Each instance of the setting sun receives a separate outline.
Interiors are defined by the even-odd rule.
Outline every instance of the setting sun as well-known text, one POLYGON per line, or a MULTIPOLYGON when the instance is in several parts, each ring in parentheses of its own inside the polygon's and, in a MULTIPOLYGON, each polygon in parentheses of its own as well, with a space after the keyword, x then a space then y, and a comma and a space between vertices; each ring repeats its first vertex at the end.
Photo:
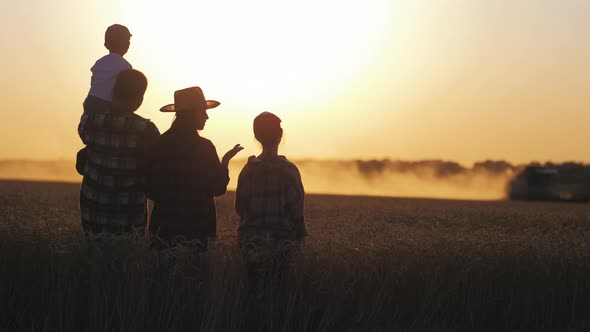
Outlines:
POLYGON ((267 105, 283 106, 284 112, 301 108, 301 104, 318 98, 323 100, 338 98, 351 83, 364 79, 363 68, 372 61, 383 33, 383 25, 388 15, 386 1, 376 2, 369 6, 362 2, 329 2, 301 1, 287 5, 270 0, 249 2, 208 2, 174 1, 161 4, 125 3, 125 10, 137 34, 133 37, 134 49, 132 53, 138 62, 152 65, 167 75, 157 76, 156 80, 165 82, 166 93, 177 87, 200 84, 208 88, 211 93, 223 93, 223 99, 233 107, 226 107, 226 112, 243 112, 244 108, 259 107, 261 101, 267 105))

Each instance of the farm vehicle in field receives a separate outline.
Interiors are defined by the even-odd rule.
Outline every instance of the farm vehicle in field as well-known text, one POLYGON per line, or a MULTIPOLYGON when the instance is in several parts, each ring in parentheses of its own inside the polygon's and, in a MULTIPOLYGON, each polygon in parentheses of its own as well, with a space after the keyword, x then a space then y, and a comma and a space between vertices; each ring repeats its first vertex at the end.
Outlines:
POLYGON ((590 172, 584 167, 562 169, 544 166, 527 166, 509 183, 508 194, 509 199, 514 200, 566 201, 575 202, 586 202, 590 201, 590 172))

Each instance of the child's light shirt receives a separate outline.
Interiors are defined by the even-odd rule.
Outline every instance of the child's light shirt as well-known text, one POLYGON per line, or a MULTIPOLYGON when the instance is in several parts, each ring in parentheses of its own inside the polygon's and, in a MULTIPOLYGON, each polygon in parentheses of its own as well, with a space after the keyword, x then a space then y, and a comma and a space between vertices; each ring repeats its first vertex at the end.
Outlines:
POLYGON ((132 68, 131 64, 119 54, 111 53, 97 60, 93 67, 91 69, 92 73, 90 90, 88 94, 95 97, 108 101, 112 101, 113 88, 118 74, 122 71, 132 68))

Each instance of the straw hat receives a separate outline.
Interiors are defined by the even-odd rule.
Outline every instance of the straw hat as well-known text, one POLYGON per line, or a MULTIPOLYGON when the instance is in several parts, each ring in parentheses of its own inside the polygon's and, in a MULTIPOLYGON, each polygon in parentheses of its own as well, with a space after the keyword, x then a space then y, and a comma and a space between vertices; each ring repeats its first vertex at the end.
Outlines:
POLYGON ((174 104, 169 104, 161 107, 160 112, 178 112, 195 110, 196 111, 202 111, 214 108, 220 105, 220 102, 213 100, 206 100, 202 91, 200 87, 191 87, 175 91, 174 96, 174 104))

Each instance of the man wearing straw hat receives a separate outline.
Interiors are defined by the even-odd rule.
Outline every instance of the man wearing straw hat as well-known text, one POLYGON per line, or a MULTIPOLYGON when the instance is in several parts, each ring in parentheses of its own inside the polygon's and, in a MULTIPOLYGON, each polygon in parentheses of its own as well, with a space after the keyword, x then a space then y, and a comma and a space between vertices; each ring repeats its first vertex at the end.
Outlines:
POLYGON ((151 236, 169 246, 178 240, 197 241, 206 246, 209 239, 216 236, 216 211, 214 197, 224 194, 229 181, 228 168, 229 161, 243 148, 238 144, 224 155, 220 161, 215 148, 211 141, 200 136, 198 131, 203 129, 208 118, 207 110, 219 106, 219 102, 205 99, 202 90, 198 87, 192 87, 174 92, 174 103, 161 108, 161 112, 174 112, 176 116, 169 130, 160 136, 154 145, 148 160, 147 187, 147 196, 155 202, 149 226, 151 236))

